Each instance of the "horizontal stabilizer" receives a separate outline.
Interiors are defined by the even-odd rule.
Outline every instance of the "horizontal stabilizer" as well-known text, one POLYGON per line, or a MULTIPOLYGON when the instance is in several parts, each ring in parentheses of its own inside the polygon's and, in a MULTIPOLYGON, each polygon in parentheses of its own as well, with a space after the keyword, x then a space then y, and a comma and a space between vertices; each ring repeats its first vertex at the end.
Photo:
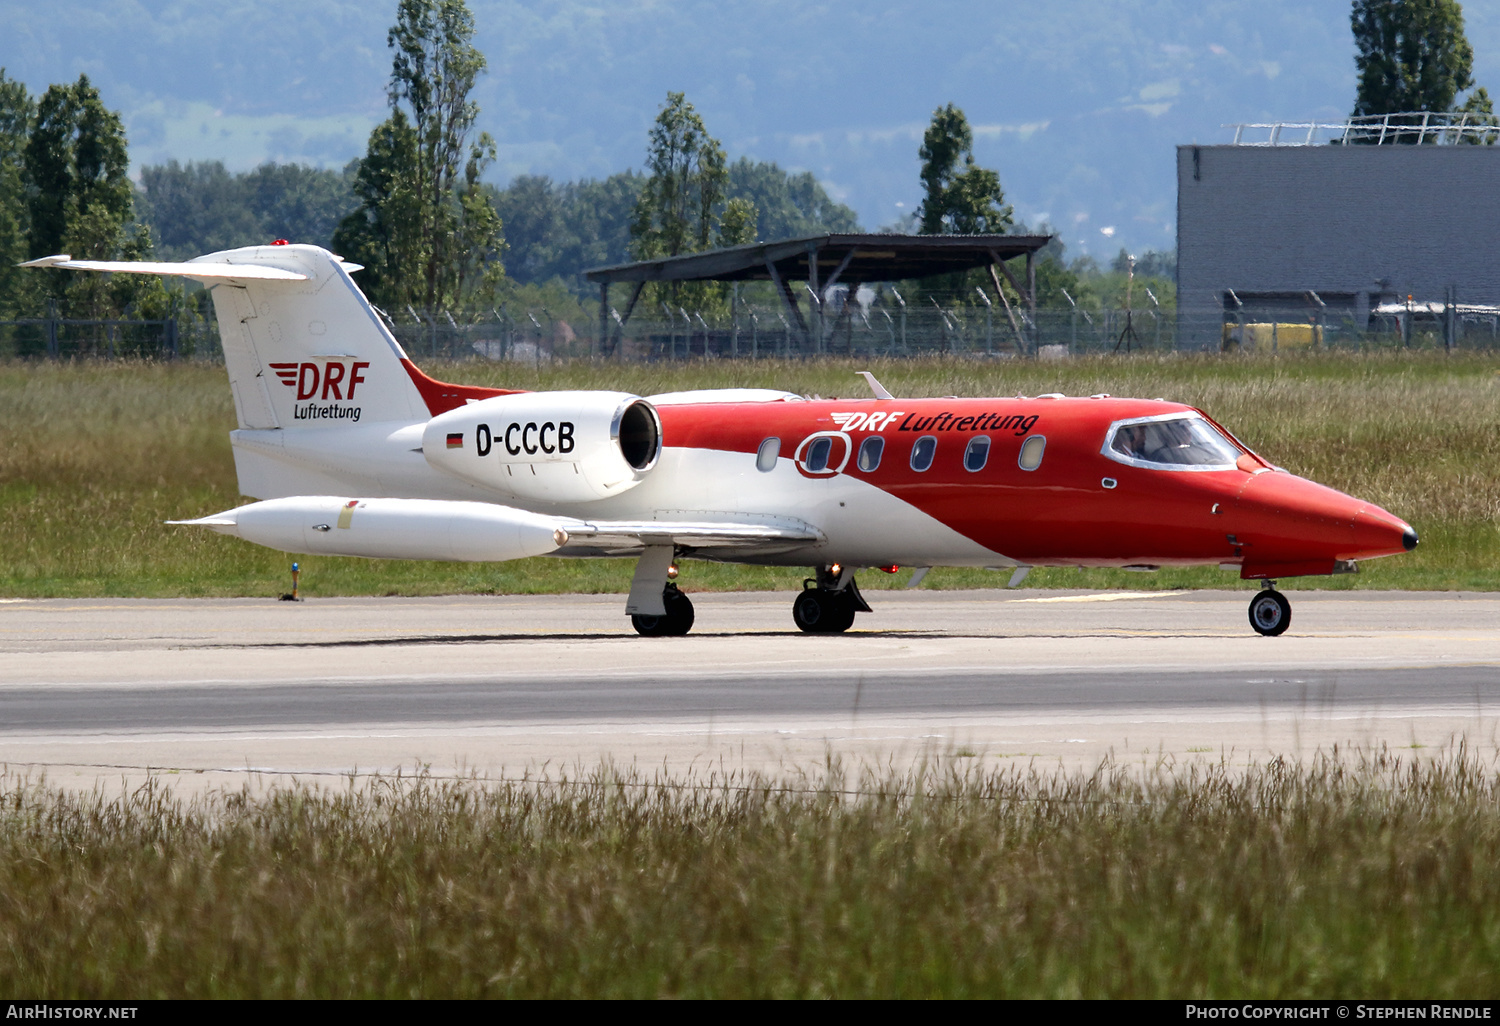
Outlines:
POLYGON ((111 261, 73 260, 69 254, 57 254, 22 263, 20 267, 48 268, 161 275, 179 275, 197 278, 223 279, 304 281, 309 276, 277 267, 219 261, 162 262, 152 261, 111 261))

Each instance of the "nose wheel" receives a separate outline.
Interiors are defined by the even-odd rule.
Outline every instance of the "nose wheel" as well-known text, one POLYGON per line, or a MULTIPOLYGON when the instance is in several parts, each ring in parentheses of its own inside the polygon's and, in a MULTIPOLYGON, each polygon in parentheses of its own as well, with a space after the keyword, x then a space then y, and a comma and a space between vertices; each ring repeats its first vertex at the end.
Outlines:
POLYGON ((793 620, 801 631, 808 633, 843 633, 853 625, 857 611, 853 596, 845 592, 834 592, 816 588, 808 588, 799 594, 793 605, 793 620))
POLYGON ((1248 613, 1251 626, 1258 633, 1264 636, 1278 636, 1285 632, 1289 626, 1291 615, 1290 605, 1286 597, 1267 582, 1266 586, 1253 597, 1250 603, 1248 613))
POLYGON ((694 622, 694 611, 692 602, 675 584, 669 582, 664 589, 663 598, 666 611, 664 616, 640 615, 631 615, 632 625, 638 634, 649 637, 682 636, 689 632, 694 622))

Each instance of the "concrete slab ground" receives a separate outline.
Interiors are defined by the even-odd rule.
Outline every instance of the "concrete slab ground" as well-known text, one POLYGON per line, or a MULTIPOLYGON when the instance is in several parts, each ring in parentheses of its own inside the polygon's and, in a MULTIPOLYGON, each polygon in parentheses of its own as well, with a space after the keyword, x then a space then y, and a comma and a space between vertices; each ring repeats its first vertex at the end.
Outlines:
POLYGON ((620 596, 323 599, 295 604, 253 600, 0 600, 0 760, 9 770, 79 787, 131 785, 157 773, 191 790, 302 779, 336 783, 352 772, 506 775, 585 769, 606 761, 686 772, 712 767, 786 773, 818 768, 832 754, 848 764, 903 765, 936 755, 984 766, 1091 767, 1106 757, 1136 763, 1226 758, 1238 764, 1350 745, 1403 747, 1417 755, 1441 754, 1462 738, 1476 754, 1494 759, 1500 734, 1500 596, 1457 593, 1292 592, 1292 630, 1275 640, 1253 635, 1245 618, 1250 592, 913 592, 872 594, 875 608, 846 636, 802 636, 791 624, 789 595, 699 594, 695 631, 685 638, 642 639, 630 631, 620 596))

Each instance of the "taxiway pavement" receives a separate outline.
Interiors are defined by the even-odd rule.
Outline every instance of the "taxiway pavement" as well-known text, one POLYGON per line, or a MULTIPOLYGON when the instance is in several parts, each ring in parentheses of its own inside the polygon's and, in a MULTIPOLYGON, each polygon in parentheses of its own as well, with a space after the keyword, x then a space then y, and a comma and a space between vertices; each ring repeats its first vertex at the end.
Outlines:
POLYGON ((785 772, 818 767, 831 754, 850 764, 885 765, 932 757, 974 759, 985 765, 1092 766, 1105 757, 1140 763, 1228 758, 1237 763, 1349 746, 1391 746, 1434 755, 1463 740, 1475 753, 1494 758, 1500 726, 1500 596, 1462 593, 1294 592, 1290 633, 1270 640, 1251 633, 1241 592, 875 592, 852 632, 841 636, 802 636, 790 623, 790 595, 697 594, 697 626, 686 638, 642 639, 629 630, 621 596, 556 596, 267 600, 0 600, 0 763, 71 787, 141 779, 149 770, 196 788, 411 770, 496 776, 615 763, 684 770, 717 767, 785 772))

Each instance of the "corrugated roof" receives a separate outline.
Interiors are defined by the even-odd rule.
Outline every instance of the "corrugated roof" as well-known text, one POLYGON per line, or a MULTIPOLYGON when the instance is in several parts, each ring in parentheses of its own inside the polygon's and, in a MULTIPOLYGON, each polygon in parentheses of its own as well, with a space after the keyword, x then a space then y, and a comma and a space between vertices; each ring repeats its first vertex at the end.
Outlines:
POLYGON ((1034 253, 1050 242, 1051 235, 954 235, 828 234, 768 243, 756 243, 699 253, 597 268, 585 272, 588 280, 598 283, 713 280, 720 281, 771 280, 770 265, 783 280, 809 281, 810 261, 816 256, 819 282, 841 268, 840 280, 858 282, 877 282, 919 278, 982 267, 992 262, 1034 253))

